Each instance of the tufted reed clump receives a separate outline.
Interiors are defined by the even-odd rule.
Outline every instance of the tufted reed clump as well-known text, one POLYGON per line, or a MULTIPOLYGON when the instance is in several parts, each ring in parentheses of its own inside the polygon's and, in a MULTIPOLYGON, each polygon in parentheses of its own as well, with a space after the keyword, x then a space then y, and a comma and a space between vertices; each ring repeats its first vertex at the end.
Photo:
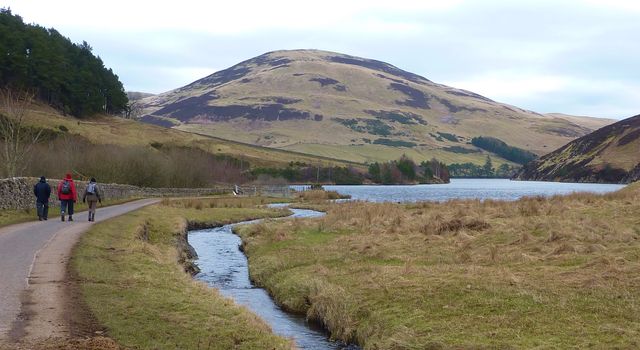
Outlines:
POLYGON ((315 190, 308 190, 306 191, 298 192, 296 197, 302 201, 309 201, 314 202, 330 200, 343 199, 347 199, 352 198, 348 195, 340 195, 337 191, 315 190))
POLYGON ((524 198, 514 202, 466 200, 404 204, 353 202, 325 205, 326 217, 306 220, 269 222, 257 227, 239 230, 247 249, 252 277, 267 288, 283 306, 323 322, 336 338, 355 341, 367 348, 493 348, 640 347, 640 244, 640 183, 617 192, 604 195, 578 193, 562 196, 524 198), (322 288, 327 289, 322 298, 315 297, 322 288))

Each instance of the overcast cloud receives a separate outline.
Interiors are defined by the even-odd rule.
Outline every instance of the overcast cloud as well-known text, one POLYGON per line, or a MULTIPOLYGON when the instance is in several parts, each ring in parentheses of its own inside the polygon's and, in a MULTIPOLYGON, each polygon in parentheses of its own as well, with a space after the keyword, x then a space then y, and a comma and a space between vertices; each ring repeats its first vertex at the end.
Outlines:
POLYGON ((114 0, 107 2, 60 0, 56 1, 19 0, 11 1, 0 0, 0 6, 9 7, 27 22, 55 28, 75 42, 87 41, 108 66, 117 73, 127 90, 159 93, 176 88, 247 59, 272 50, 308 48, 332 51, 381 60, 426 77, 435 82, 473 91, 498 101, 543 113, 554 112, 622 119, 640 113, 640 2, 616 0, 534 1, 495 1, 451 0, 381 1, 327 0, 320 2, 294 1, 207 1, 185 0, 170 3, 114 0))

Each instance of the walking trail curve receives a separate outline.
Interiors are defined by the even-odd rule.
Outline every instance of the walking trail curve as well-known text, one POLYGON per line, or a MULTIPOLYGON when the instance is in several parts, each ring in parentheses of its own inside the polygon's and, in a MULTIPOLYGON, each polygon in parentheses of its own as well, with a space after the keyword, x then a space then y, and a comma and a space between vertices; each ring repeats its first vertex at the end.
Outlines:
MULTIPOLYGON (((87 221, 87 213, 77 213, 75 222, 61 222, 58 216, 42 222, 37 221, 0 228, 0 345, 3 341, 34 340, 53 338, 69 338, 73 327, 69 320, 69 309, 75 301, 70 301, 67 291, 67 265, 73 248, 80 238, 93 224, 87 221)), ((157 202, 159 199, 145 199, 123 204, 97 209, 96 222, 109 219, 157 202)))

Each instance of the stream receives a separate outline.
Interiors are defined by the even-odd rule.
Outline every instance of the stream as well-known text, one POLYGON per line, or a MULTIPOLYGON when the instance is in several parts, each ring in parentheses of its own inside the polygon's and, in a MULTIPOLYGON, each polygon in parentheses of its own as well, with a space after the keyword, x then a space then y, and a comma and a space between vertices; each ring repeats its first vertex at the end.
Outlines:
MULTIPOLYGON (((323 329, 307 322, 304 316, 287 313, 277 306, 266 291, 262 288, 254 286, 249 277, 248 262, 246 256, 240 250, 241 238, 232 232, 233 227, 239 225, 257 223, 263 220, 255 220, 235 223, 211 229, 189 231, 188 241, 198 254, 198 258, 195 262, 202 271, 194 277, 205 282, 211 287, 216 288, 225 296, 232 298, 236 303, 246 306, 270 325, 274 333, 294 339, 298 348, 303 349, 336 349, 355 350, 359 347, 329 340, 327 332, 323 329)), ((307 218, 323 216, 324 213, 312 210, 290 209, 293 213, 289 218, 307 218)), ((270 205, 274 207, 287 205, 270 205)))

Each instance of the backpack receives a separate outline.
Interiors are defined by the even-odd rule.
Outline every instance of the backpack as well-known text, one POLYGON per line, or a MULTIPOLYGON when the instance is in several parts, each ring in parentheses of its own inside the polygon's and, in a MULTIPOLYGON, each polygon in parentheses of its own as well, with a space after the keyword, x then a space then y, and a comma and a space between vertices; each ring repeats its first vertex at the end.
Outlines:
POLYGON ((95 194, 96 192, 96 183, 89 183, 87 187, 86 192, 89 194, 95 194))
POLYGON ((67 180, 65 180, 62 185, 61 189, 61 193, 66 195, 67 194, 71 194, 71 183, 67 180))

